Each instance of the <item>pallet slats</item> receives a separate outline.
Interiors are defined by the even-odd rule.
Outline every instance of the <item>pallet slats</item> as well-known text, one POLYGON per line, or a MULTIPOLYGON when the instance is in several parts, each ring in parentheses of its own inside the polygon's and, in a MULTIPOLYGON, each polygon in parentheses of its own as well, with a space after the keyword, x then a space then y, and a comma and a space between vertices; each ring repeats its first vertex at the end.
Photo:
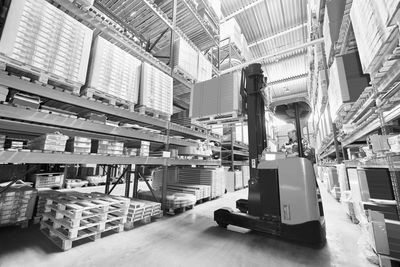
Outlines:
POLYGON ((94 240, 101 238, 102 232, 113 230, 117 232, 122 231, 127 219, 129 204, 129 199, 122 197, 111 196, 100 193, 94 193, 86 194, 73 191, 56 195, 51 195, 47 196, 46 201, 45 211, 42 215, 42 219, 40 226, 42 233, 50 239, 54 243, 63 250, 69 250, 72 246, 72 242, 89 237, 94 240))

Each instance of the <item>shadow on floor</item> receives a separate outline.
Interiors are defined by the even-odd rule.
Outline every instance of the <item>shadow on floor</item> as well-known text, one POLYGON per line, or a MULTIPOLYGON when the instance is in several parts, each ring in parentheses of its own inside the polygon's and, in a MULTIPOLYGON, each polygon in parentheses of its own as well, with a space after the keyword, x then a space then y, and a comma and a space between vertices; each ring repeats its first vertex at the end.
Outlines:
POLYGON ((9 226, 0 228, 0 256, 12 254, 14 252, 25 250, 32 249, 36 251, 41 251, 45 254, 62 252, 42 234, 39 229, 39 224, 35 225, 30 224, 27 228, 23 229, 16 226, 9 226))
POLYGON ((331 261, 331 255, 328 244, 321 248, 311 247, 309 245, 292 242, 275 236, 234 226, 228 226, 228 230, 217 226, 211 226, 201 233, 201 234, 214 236, 212 238, 220 238, 236 244, 238 246, 242 246, 256 253, 265 253, 273 255, 274 257, 291 258, 296 258, 295 262, 301 264, 306 264, 311 263, 312 266, 329 266, 331 261))
MULTIPOLYGON (((27 250, 33 250, 38 253, 43 255, 55 253, 62 253, 63 251, 40 232, 40 224, 30 224, 27 228, 23 229, 16 226, 0 227, 0 258, 5 255, 11 255, 15 252, 27 250)), ((74 241, 73 244, 73 248, 86 243, 93 242, 90 238, 83 238, 85 239, 74 241)), ((107 235, 111 235, 111 233, 107 235)))

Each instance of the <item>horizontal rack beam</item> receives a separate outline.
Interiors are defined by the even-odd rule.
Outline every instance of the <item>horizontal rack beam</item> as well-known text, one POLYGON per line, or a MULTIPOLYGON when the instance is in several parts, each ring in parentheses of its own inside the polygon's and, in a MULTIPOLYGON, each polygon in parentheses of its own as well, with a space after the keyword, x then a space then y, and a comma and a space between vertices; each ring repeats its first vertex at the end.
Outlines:
MULTIPOLYGON (((13 88, 17 90, 54 100, 67 103, 71 105, 114 116, 125 120, 129 120, 148 126, 164 129, 168 129, 168 121, 152 117, 120 108, 100 102, 91 100, 86 97, 81 97, 70 93, 66 91, 61 91, 56 89, 32 82, 30 82, 15 76, 9 75, 5 72, 0 72, 0 84, 7 87, 13 88)), ((214 141, 218 141, 221 139, 214 135, 208 135, 201 132, 195 131, 181 125, 170 123, 170 129, 175 132, 184 134, 185 136, 189 136, 195 138, 205 139, 209 138, 214 141)))
POLYGON ((93 154, 73 154, 66 152, 44 152, 22 151, 0 151, 0 164, 6 164, 10 163, 17 164, 128 164, 151 165, 186 165, 219 166, 222 162, 218 160, 192 160, 182 159, 164 158, 150 157, 128 156, 116 156, 93 154))

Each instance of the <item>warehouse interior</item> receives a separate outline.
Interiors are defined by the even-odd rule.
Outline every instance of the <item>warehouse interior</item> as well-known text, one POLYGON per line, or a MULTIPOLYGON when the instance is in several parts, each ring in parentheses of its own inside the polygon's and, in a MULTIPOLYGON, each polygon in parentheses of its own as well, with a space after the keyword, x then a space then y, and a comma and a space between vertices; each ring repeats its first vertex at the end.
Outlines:
POLYGON ((400 90, 400 0, 48 0, 3 0, 0 6, 0 266, 108 266, 112 265, 167 266, 400 266, 400 90))

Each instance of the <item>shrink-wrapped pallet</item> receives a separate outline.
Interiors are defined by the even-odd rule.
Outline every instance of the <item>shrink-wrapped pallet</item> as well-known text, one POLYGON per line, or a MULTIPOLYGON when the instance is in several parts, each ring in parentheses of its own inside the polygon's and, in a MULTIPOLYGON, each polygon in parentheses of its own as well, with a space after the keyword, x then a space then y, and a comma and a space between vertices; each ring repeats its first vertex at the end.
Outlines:
POLYGON ((225 190, 225 172, 223 168, 183 168, 179 169, 178 178, 178 182, 184 184, 205 185, 209 185, 211 188, 211 198, 214 198, 223 195, 225 190))
POLYGON ((156 68, 145 62, 142 65, 139 104, 149 109, 151 109, 167 114, 172 115, 173 111, 173 79, 168 75, 156 68))
POLYGON ((136 104, 138 99, 141 67, 141 61, 120 48, 101 37, 99 35, 94 42, 92 53, 92 60, 89 73, 87 87, 93 89, 103 92, 130 102, 136 104))
POLYGON ((85 83, 90 50, 93 32, 88 28, 70 16, 46 1, 42 0, 20 0, 16 1, 12 1, 7 17, 0 41, 0 53, 7 57, 36 68, 60 78, 80 84, 85 83))
POLYGON ((389 38, 393 30, 399 31, 393 27, 387 27, 385 25, 387 18, 382 11, 383 2, 370 0, 354 0, 351 8, 350 15, 360 57, 362 67, 365 73, 373 73, 380 66, 377 63, 378 59, 384 56, 388 52, 386 48, 389 41, 389 38))
POLYGON ((192 79, 197 80, 198 69, 198 53, 187 41, 182 38, 178 38, 174 43, 174 69, 187 75, 192 79))
POLYGON ((232 114, 235 115, 241 113, 241 105, 240 88, 241 72, 234 72, 204 82, 196 83, 192 91, 191 98, 190 113, 190 117, 195 118, 212 117, 220 115, 232 114))
POLYGON ((251 54, 246 37, 245 38, 244 34, 241 34, 241 52, 242 56, 246 58, 248 61, 251 57, 251 54))
MULTIPOLYGON (((164 169, 162 168, 158 168, 160 169, 155 170, 153 174, 152 185, 153 189, 157 190, 161 190, 163 182, 164 173, 164 169)), ((168 174, 166 178, 167 180, 167 184, 174 184, 178 182, 178 171, 179 171, 177 167, 169 167, 168 170, 168 174)))
MULTIPOLYGON (((9 188, 0 194, 0 227, 5 225, 16 224, 20 222, 26 222, 32 218, 34 208, 36 200, 37 194, 37 190, 29 186, 23 185, 14 185, 9 188)), ((4 187, 0 187, 1 192, 4 187)))
POLYGON ((220 25, 220 37, 221 45, 228 45, 229 41, 225 39, 230 38, 230 42, 230 43, 235 45, 239 50, 243 50, 242 49, 241 29, 235 18, 232 18, 221 24, 220 25))
POLYGON ((234 172, 235 181, 234 186, 235 190, 242 189, 243 187, 243 176, 242 171, 238 171, 238 170, 234 172))
POLYGON ((341 24, 342 24, 343 16, 346 4, 346 0, 337 0, 333 1, 327 1, 325 8, 324 16, 323 33, 324 36, 325 52, 328 59, 329 55, 333 52, 333 46, 337 41, 339 37, 339 33, 341 24))
POLYGON ((240 142, 247 144, 248 144, 248 126, 243 124, 244 123, 236 123, 235 126, 234 136, 234 140, 240 142))
POLYGON ((334 61, 330 69, 330 81, 328 91, 328 96, 330 107, 330 113, 332 117, 332 120, 335 120, 343 104, 356 101, 369 83, 369 77, 363 74, 358 59, 358 53, 353 53, 345 55, 339 57, 335 57, 334 61))
POLYGON ((242 166, 243 183, 243 186, 246 187, 248 186, 248 184, 250 177, 250 167, 248 166, 242 166))
POLYGON ((206 56, 201 53, 198 53, 198 70, 197 81, 200 82, 208 80, 212 78, 212 65, 210 61, 206 58, 206 56))

